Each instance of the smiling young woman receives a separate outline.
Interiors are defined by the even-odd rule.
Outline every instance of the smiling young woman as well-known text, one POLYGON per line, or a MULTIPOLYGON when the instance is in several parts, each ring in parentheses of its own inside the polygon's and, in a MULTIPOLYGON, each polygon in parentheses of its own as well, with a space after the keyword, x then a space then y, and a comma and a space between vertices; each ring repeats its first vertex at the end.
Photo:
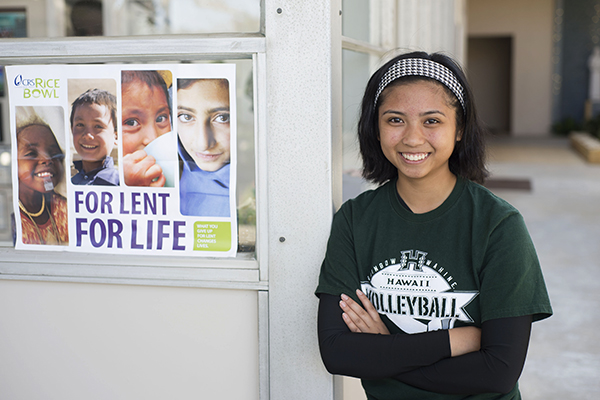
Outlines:
POLYGON ((552 312, 536 252, 521 216, 515 208, 480 185, 487 174, 485 166, 484 130, 478 120, 470 88, 459 66, 446 55, 417 52, 399 56, 388 62, 372 76, 366 87, 358 129, 364 178, 382 185, 345 203, 335 215, 316 293, 319 297, 319 344, 324 365, 331 373, 362 378, 367 398, 380 400, 417 399, 519 399, 518 379, 525 361, 532 322, 549 317, 552 312))

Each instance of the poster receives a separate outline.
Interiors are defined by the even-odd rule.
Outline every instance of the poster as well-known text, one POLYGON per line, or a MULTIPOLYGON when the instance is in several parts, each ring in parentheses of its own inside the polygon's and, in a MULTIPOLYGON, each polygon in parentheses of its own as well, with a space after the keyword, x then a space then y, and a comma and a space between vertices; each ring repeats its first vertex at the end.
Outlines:
POLYGON ((237 248, 236 187, 236 127, 235 64, 125 65, 80 65, 6 66, 7 88, 9 99, 13 162, 12 176, 17 249, 95 252, 106 254, 127 254, 226 257, 235 256, 237 248))

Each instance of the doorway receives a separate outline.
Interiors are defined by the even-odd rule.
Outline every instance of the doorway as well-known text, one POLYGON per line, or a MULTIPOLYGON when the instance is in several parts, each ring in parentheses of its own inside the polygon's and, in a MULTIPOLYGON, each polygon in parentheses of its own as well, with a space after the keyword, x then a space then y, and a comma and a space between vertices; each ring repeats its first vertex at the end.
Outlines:
POLYGON ((500 135, 509 135, 511 131, 511 96, 512 76, 511 72, 512 60, 512 37, 469 37, 468 42, 467 75, 471 84, 480 118, 493 134, 500 135))

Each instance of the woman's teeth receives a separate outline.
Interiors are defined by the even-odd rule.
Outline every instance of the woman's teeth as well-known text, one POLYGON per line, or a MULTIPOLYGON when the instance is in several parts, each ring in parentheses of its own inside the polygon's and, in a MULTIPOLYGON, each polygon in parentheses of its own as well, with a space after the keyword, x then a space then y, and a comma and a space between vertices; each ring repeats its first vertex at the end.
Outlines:
POLYGON ((411 161, 420 161, 428 157, 428 153, 416 153, 418 154, 412 153, 402 153, 402 156, 408 160, 411 161))

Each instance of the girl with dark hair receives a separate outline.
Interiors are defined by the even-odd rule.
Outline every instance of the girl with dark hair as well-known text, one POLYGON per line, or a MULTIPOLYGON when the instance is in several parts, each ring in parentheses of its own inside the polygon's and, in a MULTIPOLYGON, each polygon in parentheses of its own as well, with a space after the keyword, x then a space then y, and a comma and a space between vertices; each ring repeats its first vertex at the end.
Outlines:
POLYGON ((478 120, 472 93, 459 65, 446 55, 415 52, 395 57, 373 74, 365 89, 358 131, 364 178, 382 186, 345 203, 335 216, 316 292, 319 297, 318 333, 322 358, 329 373, 360 377, 368 399, 520 399, 517 380, 525 362, 532 322, 549 317, 552 311, 537 256, 522 217, 516 209, 479 185, 487 175, 485 164, 484 131, 478 120))
POLYGON ((227 79, 178 79, 177 97, 178 101, 177 109, 179 154, 181 161, 180 186, 180 211, 182 215, 229 217, 230 213, 231 129, 229 83, 227 79))
MULTIPOLYGON (((396 169, 385 157, 379 145, 379 117, 377 113, 381 104, 389 90, 380 93, 377 104, 367 99, 375 97, 379 88, 379 84, 385 72, 401 60, 415 58, 429 60, 447 68, 448 72, 454 75, 458 82, 462 82, 462 97, 463 107, 449 87, 442 85, 438 86, 446 92, 451 105, 455 112, 457 131, 462 132, 461 140, 457 141, 452 155, 449 160, 450 171, 455 174, 482 184, 487 174, 485 166, 485 150, 484 139, 485 131, 476 114, 473 96, 462 69, 450 58, 442 54, 436 53, 429 55, 423 52, 416 52, 402 55, 395 58, 379 69, 371 78, 367 86, 363 101, 358 130, 361 152, 364 164, 363 174, 365 178, 377 183, 383 183, 395 177, 397 173, 396 169)), ((406 84, 411 80, 416 81, 436 80, 432 77, 408 75, 389 83, 389 89, 399 85, 406 84)))

